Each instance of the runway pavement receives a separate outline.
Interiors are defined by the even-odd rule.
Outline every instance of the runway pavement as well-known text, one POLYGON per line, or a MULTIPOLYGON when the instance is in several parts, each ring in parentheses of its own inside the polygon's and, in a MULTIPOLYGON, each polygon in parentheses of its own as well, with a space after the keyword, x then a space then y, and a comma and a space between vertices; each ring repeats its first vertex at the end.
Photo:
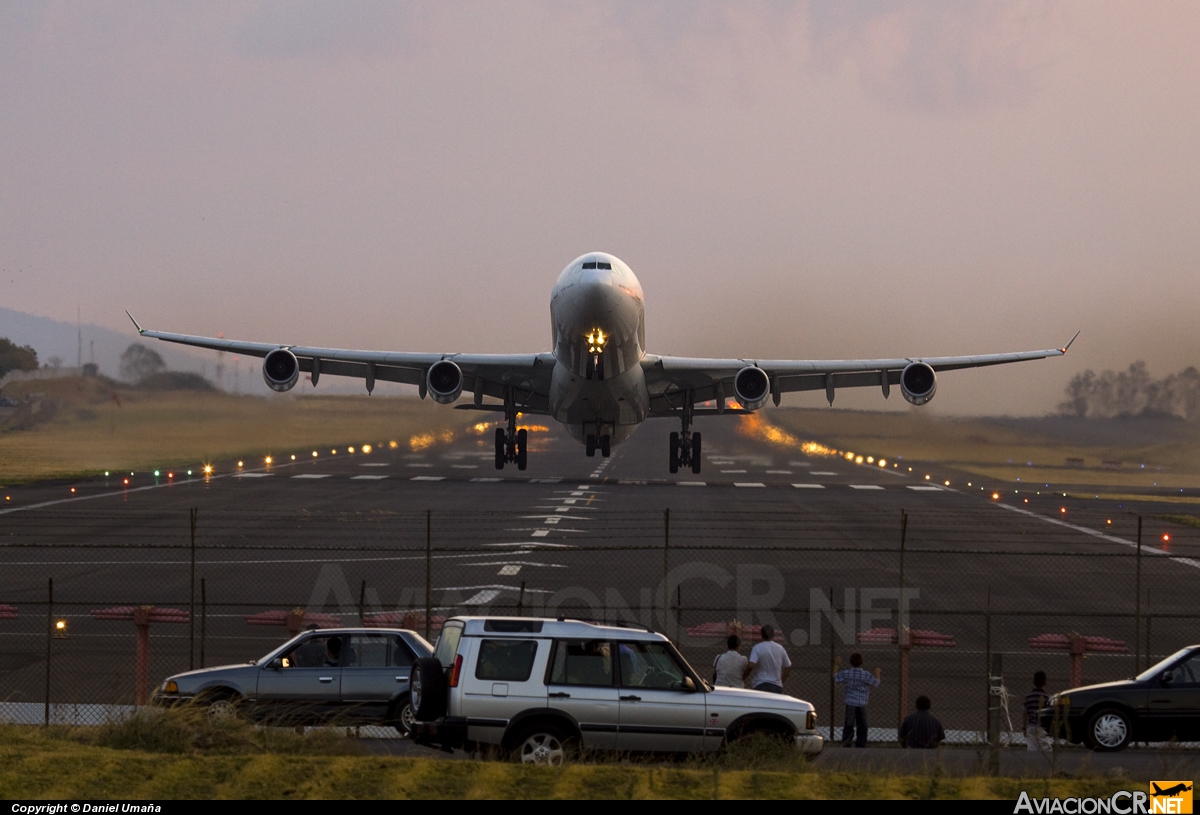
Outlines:
MULTIPOLYGON (((1138 520, 1113 502, 1068 498, 1048 487, 984 483, 948 468, 910 462, 856 463, 839 456, 805 454, 794 444, 772 443, 733 416, 698 419, 704 438, 703 472, 667 474, 667 436, 676 423, 651 420, 607 459, 588 456, 555 424, 530 436, 529 470, 494 469, 491 430, 465 431, 415 451, 409 441, 363 440, 354 448, 277 450, 272 461, 216 462, 206 477, 199 462, 168 462, 153 472, 9 488, 0 511, 0 603, 18 606, 17 620, 0 620, 0 693, 33 699, 43 667, 47 580, 53 576, 56 604, 77 641, 60 644, 67 674, 105 665, 106 684, 122 684, 133 626, 92 620, 93 608, 135 604, 189 608, 192 572, 189 508, 197 507, 195 574, 206 586, 205 661, 253 658, 283 639, 283 629, 250 629, 243 618, 254 611, 302 607, 341 615, 346 624, 378 612, 425 609, 427 522, 434 614, 501 610, 631 619, 667 631, 703 671, 728 621, 777 623, 798 664, 791 691, 815 698, 828 710, 828 662, 859 646, 892 676, 898 667, 895 645, 856 646, 856 632, 895 625, 902 582, 909 625, 950 635, 955 647, 912 651, 910 697, 927 689, 953 701, 960 728, 974 727, 984 694, 985 650, 1009 654, 1016 694, 1034 668, 1044 666, 1062 686, 1068 656, 1030 651, 1027 639, 1038 634, 1074 632, 1109 637, 1162 654, 1194 638, 1195 620, 1164 616, 1193 613, 1200 574, 1198 531, 1144 520, 1141 567, 1142 614, 1159 614, 1150 630, 1135 631, 1138 520), (901 575, 901 511, 908 513, 901 575)), ((155 676, 196 662, 198 645, 190 625, 156 627, 155 676)), ((1131 674, 1131 653, 1089 656, 1089 679, 1131 674)), ((898 698, 893 686, 878 706, 884 720, 894 719, 898 698)), ((1181 511, 1176 504, 1139 506, 1147 516, 1181 511)), ((89 682, 75 679, 71 693, 84 694, 89 682)))

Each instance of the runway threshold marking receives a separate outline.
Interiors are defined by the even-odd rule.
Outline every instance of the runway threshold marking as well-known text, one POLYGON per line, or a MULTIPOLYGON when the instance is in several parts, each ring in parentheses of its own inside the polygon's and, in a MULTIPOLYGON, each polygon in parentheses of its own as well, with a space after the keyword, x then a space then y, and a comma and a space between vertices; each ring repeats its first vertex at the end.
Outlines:
MULTIPOLYGON (((1074 530, 1084 534, 1135 549, 1139 548, 1136 542, 1111 535, 1090 528, 1072 524, 1062 520, 1041 515, 1035 512, 1000 503, 996 505, 1004 509, 1062 527, 1074 530)), ((1171 557, 1173 561, 1193 568, 1200 569, 1200 560, 1185 558, 1171 557)), ((1142 545, 1143 553, 1155 555, 1167 556, 1171 553, 1142 545)))

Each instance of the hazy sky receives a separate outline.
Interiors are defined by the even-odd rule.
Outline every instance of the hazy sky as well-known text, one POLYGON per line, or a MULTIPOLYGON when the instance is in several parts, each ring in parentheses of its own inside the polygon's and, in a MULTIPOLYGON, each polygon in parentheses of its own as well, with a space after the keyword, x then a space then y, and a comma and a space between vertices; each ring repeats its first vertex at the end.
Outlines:
MULTIPOLYGON (((1158 375, 1200 362, 1200 3, 739 2, 480 2, 42 3, 0 2, 0 305, 56 318, 122 328, 126 307, 149 327, 258 340, 402 350, 530 351, 549 346, 548 289, 563 266, 585 250, 611 251, 630 263, 645 287, 650 351, 688 355, 829 358, 990 352, 1055 346, 1084 329, 1068 359, 942 376, 934 410, 1039 414, 1054 407, 1069 376, 1084 368, 1121 368, 1142 357, 1158 375)), ((873 393, 839 396, 839 405, 884 406, 873 393)), ((787 404, 822 405, 824 395, 789 396, 787 404)))

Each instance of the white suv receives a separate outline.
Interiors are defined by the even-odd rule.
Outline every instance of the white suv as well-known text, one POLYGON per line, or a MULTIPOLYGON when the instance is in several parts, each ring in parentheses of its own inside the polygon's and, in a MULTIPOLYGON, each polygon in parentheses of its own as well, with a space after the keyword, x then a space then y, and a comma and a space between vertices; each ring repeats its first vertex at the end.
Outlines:
POLYGON ((558 764, 575 747, 606 751, 696 753, 719 750, 726 743, 757 732, 788 738, 805 754, 819 754, 825 742, 816 731, 816 714, 812 704, 792 697, 751 690, 712 687, 693 670, 666 637, 646 629, 566 619, 455 617, 446 622, 432 656, 417 660, 412 674, 411 699, 416 719, 411 738, 420 743, 447 748, 497 746, 515 754, 524 762, 558 764))

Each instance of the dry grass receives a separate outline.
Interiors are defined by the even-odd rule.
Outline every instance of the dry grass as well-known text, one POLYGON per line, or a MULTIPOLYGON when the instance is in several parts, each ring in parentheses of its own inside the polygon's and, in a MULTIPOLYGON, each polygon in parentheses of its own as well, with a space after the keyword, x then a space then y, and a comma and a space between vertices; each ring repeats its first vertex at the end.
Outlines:
POLYGON ((414 435, 458 430, 476 419, 429 402, 408 398, 285 395, 269 398, 231 395, 217 392, 115 390, 98 379, 64 379, 16 383, 5 388, 5 394, 19 398, 26 392, 44 393, 47 410, 30 428, 0 432, 0 484, 123 470, 142 470, 155 467, 194 467, 202 462, 310 452, 317 447, 325 453, 334 446, 388 443, 393 440, 406 447, 414 435))
POLYGON ((811 799, 1016 799, 1022 789, 1037 797, 1106 796, 1129 785, 1128 780, 1098 777, 1026 779, 873 773, 818 772, 808 767, 785 769, 769 764, 739 769, 718 761, 705 765, 636 763, 574 764, 558 768, 528 767, 509 763, 352 755, 353 739, 340 739, 343 749, 327 738, 306 745, 307 736, 274 741, 232 730, 216 743, 200 743, 176 722, 167 722, 177 735, 167 735, 159 750, 143 749, 158 738, 145 732, 155 724, 147 720, 122 729, 120 723, 101 736, 76 731, 10 726, 0 728, 0 799, 279 799, 671 799, 756 798, 811 799))
POLYGON ((800 409, 776 409, 761 415, 801 441, 814 440, 845 450, 908 463, 937 463, 968 473, 1009 482, 1094 485, 1104 487, 1200 487, 1200 426, 1160 419, 1101 420, 946 418, 917 412, 897 413, 800 409), (1067 458, 1083 459, 1083 468, 1066 467, 1067 458), (1122 469, 1103 469, 1104 461, 1121 461, 1122 469))

